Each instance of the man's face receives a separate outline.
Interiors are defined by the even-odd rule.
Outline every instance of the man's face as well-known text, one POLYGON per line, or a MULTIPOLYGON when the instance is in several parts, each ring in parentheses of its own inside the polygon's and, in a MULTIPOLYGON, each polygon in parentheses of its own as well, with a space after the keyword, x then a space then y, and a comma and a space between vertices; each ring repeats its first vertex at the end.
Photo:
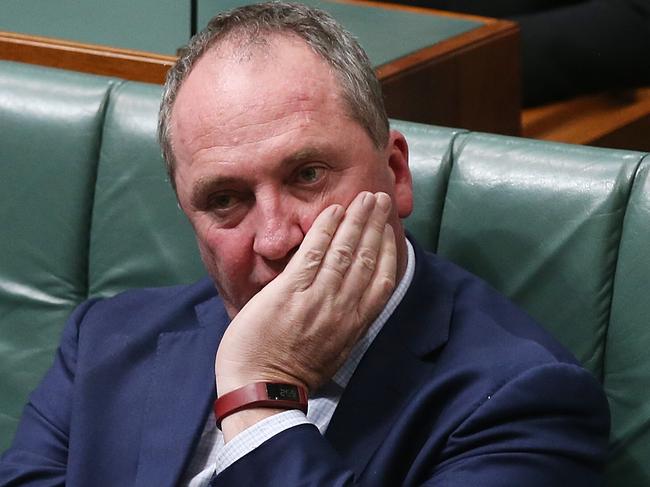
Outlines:
POLYGON ((398 248, 403 256, 403 238, 399 219, 411 211, 411 183, 406 160, 406 144, 400 133, 392 132, 387 148, 378 150, 362 127, 347 115, 339 93, 339 86, 328 66, 298 38, 277 36, 270 39, 267 47, 254 47, 245 59, 235 58, 227 46, 211 50, 199 60, 179 91, 170 120, 177 166, 175 178, 179 202, 194 227, 202 258, 224 301, 231 318, 255 294, 282 271, 318 214, 330 204, 337 203, 347 206, 360 191, 384 191, 393 197, 393 215, 389 220, 396 232, 398 248))

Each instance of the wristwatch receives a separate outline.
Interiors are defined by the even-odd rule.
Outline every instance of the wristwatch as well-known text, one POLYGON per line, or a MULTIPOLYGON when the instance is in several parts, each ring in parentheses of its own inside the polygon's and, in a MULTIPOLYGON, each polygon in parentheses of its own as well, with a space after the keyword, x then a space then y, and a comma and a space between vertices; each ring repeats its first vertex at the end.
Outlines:
POLYGON ((221 428, 221 423, 223 419, 230 415, 245 409, 258 408, 298 409, 306 414, 308 407, 307 390, 303 387, 287 383, 255 382, 244 386, 227 393, 217 398, 214 404, 214 412, 218 428, 221 428))

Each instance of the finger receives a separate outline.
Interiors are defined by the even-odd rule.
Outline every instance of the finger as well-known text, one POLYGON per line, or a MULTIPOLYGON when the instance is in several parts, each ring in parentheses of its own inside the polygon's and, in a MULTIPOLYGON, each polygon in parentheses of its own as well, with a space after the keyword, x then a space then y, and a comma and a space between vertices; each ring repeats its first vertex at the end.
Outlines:
POLYGON ((310 286, 316 275, 328 248, 345 213, 341 205, 336 204, 326 208, 319 214, 306 234, 298 249, 287 265, 283 273, 293 282, 298 290, 303 290, 310 286))
POLYGON ((341 286, 340 298, 342 303, 351 305, 356 308, 360 299, 376 270, 385 230, 385 226, 392 206, 390 197, 385 193, 376 193, 376 204, 360 238, 353 260, 341 286))
POLYGON ((383 308, 393 292, 396 284, 397 274, 397 252, 394 232, 391 224, 386 224, 384 228, 383 237, 376 270, 360 301, 359 308, 359 314, 363 316, 369 316, 371 320, 375 318, 383 308))
POLYGON ((345 215, 337 230, 325 255, 316 280, 320 285, 332 290, 338 290, 354 258, 358 244, 369 218, 372 213, 376 203, 375 195, 369 192, 361 192, 349 205, 345 215))

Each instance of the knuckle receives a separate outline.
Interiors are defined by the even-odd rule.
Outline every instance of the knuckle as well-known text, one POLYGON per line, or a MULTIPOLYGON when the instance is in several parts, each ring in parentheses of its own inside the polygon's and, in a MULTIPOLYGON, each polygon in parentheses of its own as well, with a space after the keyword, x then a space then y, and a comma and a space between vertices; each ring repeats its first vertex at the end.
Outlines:
POLYGON ((311 248, 306 251, 304 256, 307 266, 312 266, 315 264, 319 264, 322 260, 324 256, 324 252, 319 249, 311 248))
POLYGON ((346 273, 346 269, 325 261, 322 268, 324 271, 328 271, 333 274, 339 279, 343 279, 344 278, 346 273))
POLYGON ((371 272, 374 272, 377 264, 375 254, 372 250, 367 248, 364 248, 359 251, 358 256, 358 260, 362 267, 366 269, 371 272))
POLYGON ((334 230, 327 227, 321 227, 320 226, 319 231, 327 240, 330 240, 334 235, 334 230))
POLYGON ((388 295, 390 295, 394 289, 396 284, 395 279, 394 277, 385 275, 379 279, 379 283, 382 290, 388 295))
POLYGON ((337 266, 342 267, 347 267, 351 264, 353 257, 353 251, 350 245, 344 244, 336 247, 332 249, 332 253, 333 259, 337 266))

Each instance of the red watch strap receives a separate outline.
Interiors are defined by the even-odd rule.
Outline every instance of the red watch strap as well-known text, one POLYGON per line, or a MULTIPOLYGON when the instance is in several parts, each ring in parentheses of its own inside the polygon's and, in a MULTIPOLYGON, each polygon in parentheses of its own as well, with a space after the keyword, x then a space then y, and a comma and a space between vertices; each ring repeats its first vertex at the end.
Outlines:
POLYGON ((308 406, 307 391, 302 387, 291 384, 266 382, 256 382, 227 393, 217 398, 214 404, 214 409, 217 425, 220 429, 222 419, 241 410, 261 407, 283 409, 298 409, 306 414, 308 406))

